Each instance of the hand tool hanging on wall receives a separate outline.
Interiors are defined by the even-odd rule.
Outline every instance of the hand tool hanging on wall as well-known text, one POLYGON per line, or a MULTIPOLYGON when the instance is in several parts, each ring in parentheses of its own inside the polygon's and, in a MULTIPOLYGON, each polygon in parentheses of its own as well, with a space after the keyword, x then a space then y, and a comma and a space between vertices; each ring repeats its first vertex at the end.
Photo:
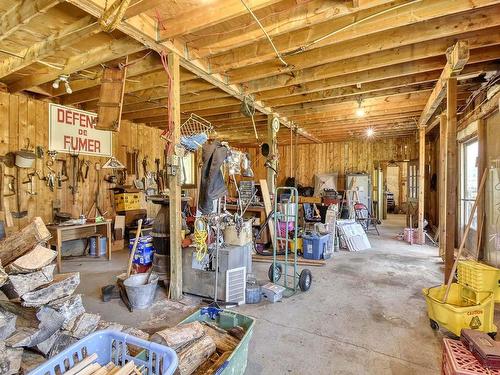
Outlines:
POLYGON ((35 191, 34 184, 34 178, 37 174, 36 170, 27 174, 27 180, 23 181, 23 184, 29 184, 29 190, 26 191, 27 194, 31 196, 37 195, 37 192, 35 191))
POLYGON ((71 153, 70 156, 72 159, 72 185, 69 187, 71 191, 73 198, 73 205, 77 204, 76 203, 76 195, 78 192, 78 174, 79 158, 79 154, 77 153, 71 153))
POLYGON ((57 173, 57 187, 58 189, 62 189, 62 183, 68 180, 69 179, 67 169, 67 161, 64 159, 57 159, 57 161, 61 163, 61 171, 57 173))
POLYGON ((97 185, 96 189, 94 193, 94 198, 93 203, 86 215, 89 218, 92 211, 94 207, 95 209, 95 217, 100 216, 104 216, 104 214, 100 206, 99 205, 99 201, 101 186, 101 179, 100 175, 101 167, 100 163, 95 163, 94 166, 96 173, 96 177, 97 185))
POLYGON ((21 198, 20 187, 21 189, 20 183, 21 185, 20 178, 20 168, 16 166, 16 175, 15 179, 16 183, 16 189, 15 187, 16 193, 15 191, 16 197, 16 203, 17 211, 11 212, 11 213, 13 217, 18 219, 22 218, 26 216, 28 212, 26 211, 22 211, 21 208, 21 198))
POLYGON ((156 181, 157 185, 158 193, 162 193, 164 190, 163 176, 162 172, 160 168, 160 162, 161 162, 159 158, 157 158, 156 160, 155 158, 156 170, 156 181))

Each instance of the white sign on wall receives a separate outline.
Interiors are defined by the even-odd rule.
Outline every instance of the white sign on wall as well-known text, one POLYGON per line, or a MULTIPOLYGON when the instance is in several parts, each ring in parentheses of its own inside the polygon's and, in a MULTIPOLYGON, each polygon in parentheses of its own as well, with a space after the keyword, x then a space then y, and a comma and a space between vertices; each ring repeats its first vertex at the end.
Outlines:
POLYGON ((97 115, 98 114, 60 105, 50 103, 49 106, 49 149, 61 152, 76 152, 82 154, 97 156, 112 156, 112 135, 110 131, 96 130, 95 126, 97 122, 97 115))

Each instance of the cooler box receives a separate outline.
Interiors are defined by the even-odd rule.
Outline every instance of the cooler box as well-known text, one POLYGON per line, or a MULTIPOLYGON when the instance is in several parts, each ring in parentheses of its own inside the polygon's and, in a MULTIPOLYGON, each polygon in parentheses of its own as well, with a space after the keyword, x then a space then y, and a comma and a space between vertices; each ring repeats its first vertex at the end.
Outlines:
POLYGON ((331 238, 330 234, 323 235, 315 234, 309 235, 302 235, 303 243, 303 257, 306 259, 311 259, 318 260, 324 258, 329 258, 328 253, 329 255, 328 247, 330 238, 331 238))

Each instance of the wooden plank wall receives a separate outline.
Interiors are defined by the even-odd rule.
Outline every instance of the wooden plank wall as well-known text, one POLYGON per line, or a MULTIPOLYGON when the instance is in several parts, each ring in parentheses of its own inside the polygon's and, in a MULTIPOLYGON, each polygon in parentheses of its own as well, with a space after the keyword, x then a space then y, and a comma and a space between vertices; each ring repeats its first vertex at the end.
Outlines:
MULTIPOLYGON (((46 152, 48 148, 48 102, 38 100, 22 95, 11 95, 7 93, 0 93, 0 155, 23 148, 29 138, 32 147, 37 146, 42 146, 46 152)), ((22 211, 31 207, 27 217, 20 219, 14 219, 16 229, 22 227, 34 216, 40 216, 47 222, 52 221, 52 202, 58 198, 61 202, 63 211, 78 213, 82 211, 87 213, 92 204, 97 185, 96 172, 94 167, 95 163, 105 164, 107 158, 85 156, 91 163, 89 171, 89 177, 84 184, 80 184, 76 205, 72 204, 72 196, 69 189, 70 181, 63 183, 62 189, 51 192, 43 181, 36 180, 35 184, 37 195, 30 198, 26 191, 29 185, 22 185, 21 202, 22 211)), ((149 157, 149 168, 154 169, 154 158, 163 158, 163 151, 164 143, 160 138, 160 130, 138 124, 125 123, 118 134, 113 135, 113 153, 124 165, 126 160, 126 147, 140 150, 139 158, 140 162, 146 152, 149 157)), ((113 213, 111 200, 110 185, 102 180, 107 171, 101 170, 101 209, 113 213)), ((47 172, 45 162, 48 158, 47 154, 43 159, 36 159, 36 170, 47 172)), ((143 202, 143 207, 148 208, 149 215, 155 215, 157 208, 154 204, 143 202)), ((71 177, 71 161, 68 154, 58 154, 57 158, 63 158, 67 160, 68 173, 71 177)), ((7 198, 11 211, 16 210, 16 197, 7 198)), ((33 169, 21 169, 20 174, 20 179, 25 182, 27 174, 33 169)), ((15 168, 5 168, 5 173, 15 175, 15 168)), ((61 163, 55 163, 56 171, 61 169, 61 163)), ((140 169, 142 178, 142 167, 140 163, 140 169)), ((130 176, 129 183, 134 179, 130 176)), ((8 192, 7 187, 3 191, 8 192)))
MULTIPOLYGON (((349 172, 372 172, 377 162, 393 160, 398 161, 416 159, 418 155, 418 146, 415 137, 400 137, 398 138, 390 138, 367 140, 357 140, 318 144, 300 144, 293 148, 293 154, 290 153, 290 146, 279 146, 280 163, 279 167, 278 184, 283 184, 286 178, 291 175, 297 178, 299 184, 306 186, 313 186, 315 174, 322 173, 339 172, 338 187, 344 187, 345 174, 349 172), (297 166, 294 162, 296 152, 297 166)), ((242 150, 250 154, 256 179, 265 178, 266 174, 264 164, 265 158, 259 154, 259 148, 247 148, 242 150)))

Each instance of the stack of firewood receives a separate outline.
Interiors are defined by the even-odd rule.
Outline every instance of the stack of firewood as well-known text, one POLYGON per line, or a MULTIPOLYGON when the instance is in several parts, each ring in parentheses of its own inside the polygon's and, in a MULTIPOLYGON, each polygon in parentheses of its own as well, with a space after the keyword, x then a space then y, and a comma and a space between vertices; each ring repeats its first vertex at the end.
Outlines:
POLYGON ((179 362, 178 371, 179 375, 204 375, 215 374, 219 368, 228 358, 238 345, 244 333, 242 329, 237 328, 227 331, 209 323, 194 321, 194 322, 182 324, 175 327, 162 330, 157 332, 151 336, 150 340, 170 347, 177 352, 179 362))
MULTIPOLYGON (((41 218, 35 218, 31 223, 20 231, 11 235, 0 242, 0 288, 5 297, 0 292, 0 374, 10 375, 26 372, 35 367, 97 329, 104 329, 113 323, 101 321, 99 314, 87 313, 83 307, 81 294, 73 294, 80 281, 79 273, 70 273, 54 275, 56 252, 46 247, 46 243, 51 237, 41 218)), ((125 331, 145 339, 149 337, 145 332, 118 325, 112 328, 125 331)))

